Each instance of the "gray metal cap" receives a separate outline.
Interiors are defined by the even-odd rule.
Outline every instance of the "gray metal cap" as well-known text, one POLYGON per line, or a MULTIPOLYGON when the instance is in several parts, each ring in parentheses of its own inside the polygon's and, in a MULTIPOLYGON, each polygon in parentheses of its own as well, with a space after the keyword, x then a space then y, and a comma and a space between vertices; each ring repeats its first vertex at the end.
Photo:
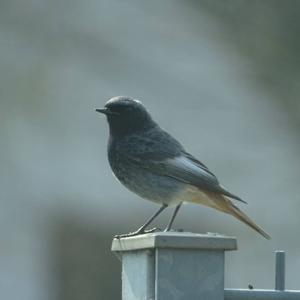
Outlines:
POLYGON ((151 233, 129 237, 119 239, 115 238, 112 243, 112 251, 127 251, 145 249, 162 248, 185 249, 193 249, 222 250, 237 250, 237 241, 235 237, 231 237, 214 233, 200 234, 185 232, 157 232, 155 233, 151 233))

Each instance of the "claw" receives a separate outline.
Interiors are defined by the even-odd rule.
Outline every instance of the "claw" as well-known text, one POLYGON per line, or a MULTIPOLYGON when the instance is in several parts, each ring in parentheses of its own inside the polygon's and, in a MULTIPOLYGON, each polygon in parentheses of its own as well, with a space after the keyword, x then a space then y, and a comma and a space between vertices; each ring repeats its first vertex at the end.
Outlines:
POLYGON ((119 239, 123 238, 130 237, 138 235, 143 234, 151 233, 156 231, 160 229, 154 228, 148 230, 140 229, 139 229, 136 231, 125 234, 115 235, 114 238, 119 239))
POLYGON ((158 228, 151 228, 153 229, 144 230, 146 231, 142 232, 146 234, 146 233, 150 233, 161 230, 158 228))

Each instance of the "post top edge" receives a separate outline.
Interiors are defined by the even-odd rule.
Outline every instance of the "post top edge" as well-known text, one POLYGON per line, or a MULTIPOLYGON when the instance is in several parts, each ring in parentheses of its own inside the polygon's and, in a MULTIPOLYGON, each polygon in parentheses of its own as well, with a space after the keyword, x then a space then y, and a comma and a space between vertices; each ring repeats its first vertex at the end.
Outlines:
POLYGON ((227 250, 237 250, 237 241, 235 237, 227 236, 215 233, 209 233, 203 234, 187 232, 154 232, 156 233, 151 233, 118 239, 113 239, 112 246, 112 251, 120 252, 145 249, 164 248, 184 249, 227 250))

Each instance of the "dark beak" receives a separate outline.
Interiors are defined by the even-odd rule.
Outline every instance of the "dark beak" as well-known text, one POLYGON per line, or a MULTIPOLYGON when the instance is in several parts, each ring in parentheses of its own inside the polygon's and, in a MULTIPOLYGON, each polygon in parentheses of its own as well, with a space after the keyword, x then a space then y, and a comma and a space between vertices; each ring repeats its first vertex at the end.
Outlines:
POLYGON ((94 110, 96 111, 103 114, 108 115, 119 115, 118 113, 114 112, 113 112, 109 109, 105 107, 104 108, 96 109, 94 110))
POLYGON ((94 110, 100 113, 107 114, 108 109, 106 108, 100 108, 98 110, 98 108, 94 110))

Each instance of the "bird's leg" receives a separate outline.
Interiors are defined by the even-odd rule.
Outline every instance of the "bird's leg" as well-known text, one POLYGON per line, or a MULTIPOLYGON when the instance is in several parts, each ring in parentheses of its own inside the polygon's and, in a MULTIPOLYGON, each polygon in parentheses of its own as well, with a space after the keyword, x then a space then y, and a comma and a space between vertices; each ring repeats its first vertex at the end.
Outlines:
POLYGON ((181 202, 180 204, 176 206, 176 207, 169 223, 165 230, 164 230, 165 232, 170 231, 171 228, 177 214, 182 204, 181 202))
POLYGON ((133 232, 131 232, 127 234, 116 235, 115 238, 120 238, 133 236, 145 233, 150 233, 155 231, 157 229, 155 228, 149 230, 145 230, 146 227, 151 224, 154 219, 169 205, 163 204, 157 212, 153 215, 137 230, 133 232))

